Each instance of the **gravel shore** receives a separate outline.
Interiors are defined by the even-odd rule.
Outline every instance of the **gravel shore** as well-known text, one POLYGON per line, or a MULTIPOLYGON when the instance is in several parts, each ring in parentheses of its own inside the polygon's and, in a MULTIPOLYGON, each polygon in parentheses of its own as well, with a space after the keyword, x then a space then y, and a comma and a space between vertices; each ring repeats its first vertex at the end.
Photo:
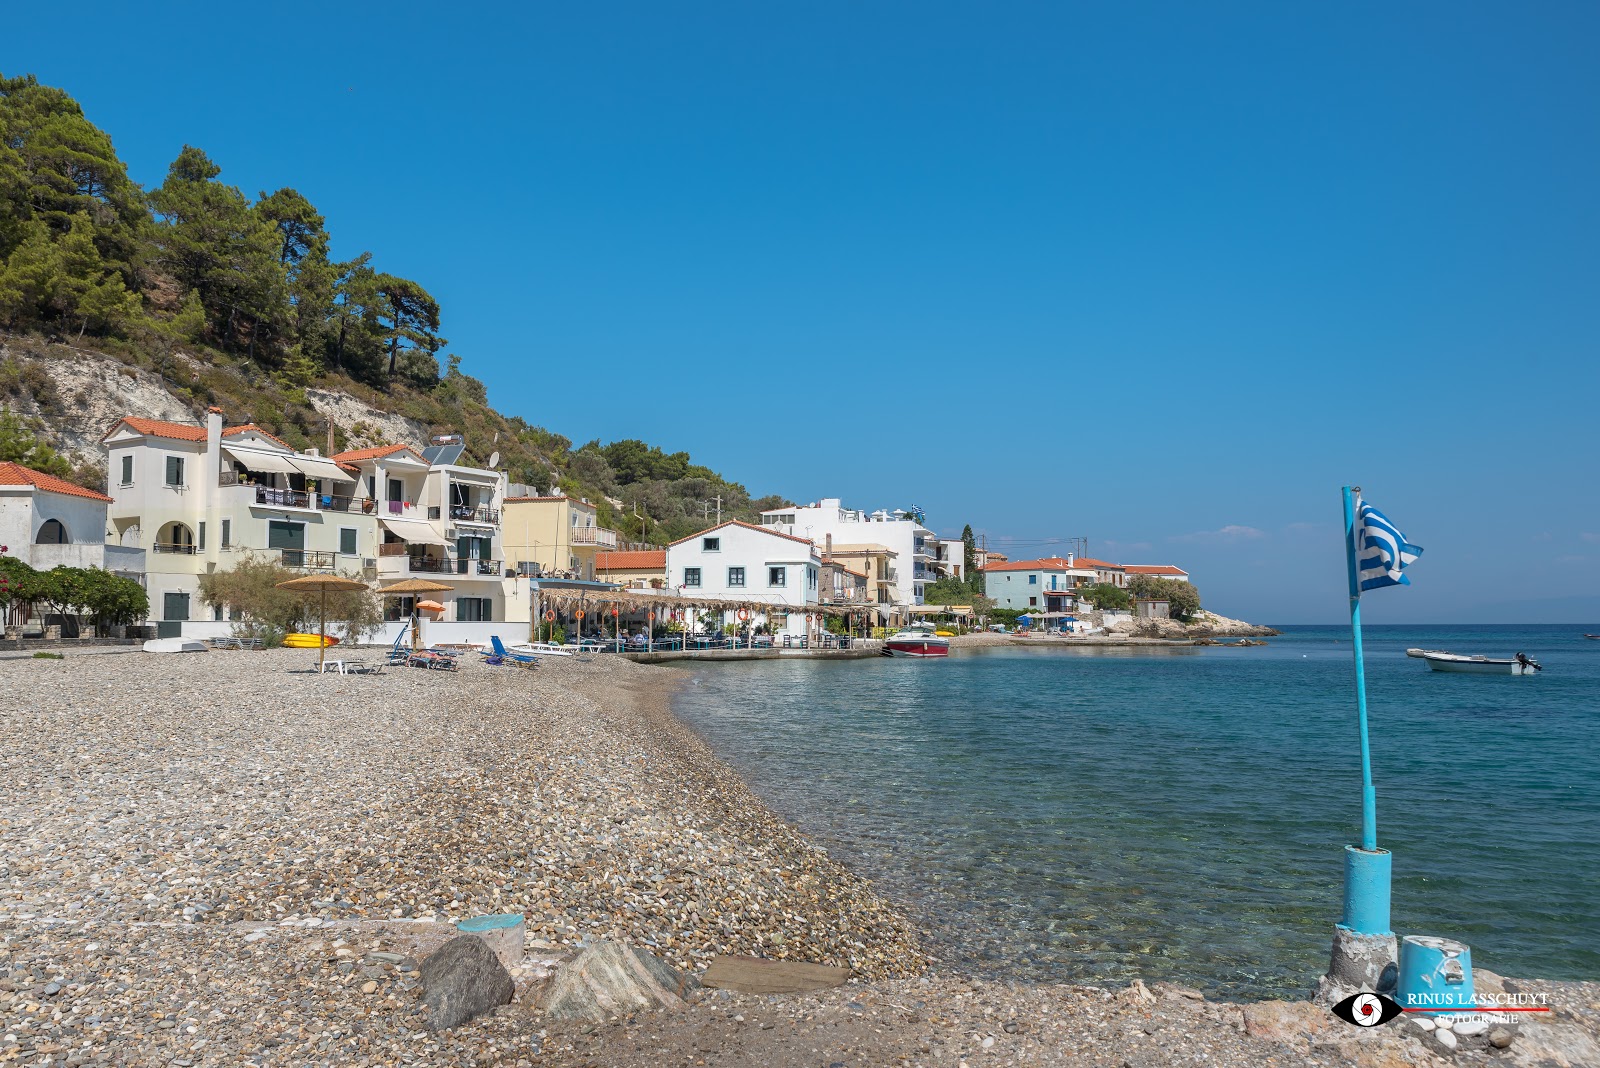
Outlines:
MULTIPOLYGON (((929 973, 913 927, 865 883, 771 814, 666 706, 681 672, 608 658, 547 660, 537 673, 467 664, 458 675, 398 668, 378 677, 309 675, 306 651, 173 655, 127 654, 0 662, 0 1038, 0 1065, 231 1065, 881 1065, 1432 1064, 1439 1052, 1417 1028, 1360 1032, 1303 1003, 1278 1010, 1207 1002, 1193 991, 993 982, 929 973), (632 943, 697 973, 718 951, 850 965, 859 979, 823 994, 764 997, 707 990, 688 1012, 633 1015, 601 1025, 547 1021, 532 1006, 538 983, 579 945, 604 937, 632 943), (447 1033, 426 1031, 418 997, 418 963, 467 915, 515 911, 527 915, 529 944, 514 1003, 447 1033)), ((1600 1012, 1600 991, 1590 984, 1552 984, 1566 1042, 1585 1056, 1600 1012)), ((1452 1063, 1525 1063, 1514 1054, 1539 1049, 1531 1032, 1507 1053, 1459 1051, 1452 1063)))

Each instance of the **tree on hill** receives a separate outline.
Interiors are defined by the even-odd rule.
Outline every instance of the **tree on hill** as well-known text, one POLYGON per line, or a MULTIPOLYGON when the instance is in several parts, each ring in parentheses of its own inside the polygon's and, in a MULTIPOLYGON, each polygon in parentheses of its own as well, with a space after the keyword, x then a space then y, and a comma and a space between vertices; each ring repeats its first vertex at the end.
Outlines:
POLYGON ((10 409, 0 409, 0 462, 16 463, 34 470, 64 478, 71 477, 74 473, 72 464, 48 445, 38 439, 37 435, 10 409))

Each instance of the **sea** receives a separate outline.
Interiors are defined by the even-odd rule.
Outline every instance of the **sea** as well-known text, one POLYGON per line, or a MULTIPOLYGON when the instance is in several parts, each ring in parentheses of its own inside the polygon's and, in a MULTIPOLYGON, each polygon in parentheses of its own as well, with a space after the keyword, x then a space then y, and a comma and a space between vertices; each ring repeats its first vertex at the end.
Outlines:
MULTIPOLYGON (((1096 983, 1165 979, 1229 997, 1303 996, 1324 968, 1341 905, 1344 844, 1359 841, 1361 785, 1350 629, 1297 625, 1260 647, 970 648, 942 660, 772 660, 699 666, 674 707, 768 804, 913 916, 943 967, 984 975, 1096 983)), ((1600 980, 1600 642, 1582 638, 1597 626, 1370 626, 1364 631, 1379 842, 1394 853, 1393 924, 1397 933, 1443 935, 1468 943, 1476 966, 1519 977, 1600 980), (1525 651, 1546 669, 1533 677, 1442 674, 1403 654, 1408 646, 1502 656, 1525 651)))

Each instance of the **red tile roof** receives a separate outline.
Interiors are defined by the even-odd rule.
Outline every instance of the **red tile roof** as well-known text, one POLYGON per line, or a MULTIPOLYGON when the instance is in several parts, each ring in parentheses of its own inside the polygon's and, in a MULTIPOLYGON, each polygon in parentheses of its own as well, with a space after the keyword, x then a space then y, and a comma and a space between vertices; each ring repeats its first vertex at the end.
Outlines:
POLYGON ((329 458, 342 464, 350 464, 365 460, 386 457, 402 451, 409 452, 419 460, 425 463, 425 458, 412 447, 404 444, 389 444, 380 446, 346 451, 334 455, 329 458))
POLYGON ((730 520, 674 541, 670 545, 678 545, 729 526, 737 526, 808 545, 815 548, 814 543, 807 539, 783 533, 774 529, 741 521, 730 520))
POLYGON ((981 570, 987 571, 997 571, 1067 570, 1076 567, 1084 567, 1086 570, 1093 566, 1093 562, 1084 560, 1069 561, 1060 557, 1052 557, 1033 560, 1027 560, 989 564, 981 570))
POLYGON ((666 570, 665 550, 639 550, 635 551, 613 551, 596 553, 594 564, 596 572, 611 570, 666 570))
POLYGON ((1124 570, 1123 565, 1099 560, 1091 558, 1080 558, 1075 559, 1076 566, 1092 569, 1111 570, 1124 570))
POLYGON ((1140 574, 1154 576, 1178 576, 1187 577, 1187 572, 1173 565, 1124 565, 1124 571, 1128 574, 1140 574))
POLYGON ((0 485, 31 485, 41 490, 106 502, 112 502, 112 498, 102 493, 66 481, 57 477, 34 470, 12 462, 0 463, 0 485))
POLYGON ((121 426, 125 424, 137 433, 146 436, 157 437, 198 442, 206 440, 206 430, 202 426, 136 417, 126 416, 120 419, 107 431, 102 440, 106 439, 121 426))
POLYGON ((222 436, 226 437, 235 436, 247 432, 254 432, 270 440, 286 450, 295 451, 289 444, 255 424, 249 423, 223 429, 222 436))

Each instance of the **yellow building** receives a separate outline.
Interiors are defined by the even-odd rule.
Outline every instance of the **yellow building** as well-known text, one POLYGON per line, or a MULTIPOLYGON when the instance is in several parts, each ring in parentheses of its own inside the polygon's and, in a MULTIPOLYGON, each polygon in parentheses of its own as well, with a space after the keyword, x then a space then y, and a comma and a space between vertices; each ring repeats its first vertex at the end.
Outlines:
POLYGON ((589 580, 595 578, 594 561, 596 552, 614 550, 617 544, 617 533, 598 525, 596 507, 588 501, 564 496, 509 497, 504 500, 502 528, 507 564, 522 573, 589 580))
POLYGON ((850 570, 864 573, 867 577, 865 597, 867 603, 879 605, 884 618, 888 619, 895 611, 894 607, 900 600, 899 577, 895 551, 880 544, 868 543, 864 544, 836 544, 824 550, 825 558, 843 565, 850 570))

